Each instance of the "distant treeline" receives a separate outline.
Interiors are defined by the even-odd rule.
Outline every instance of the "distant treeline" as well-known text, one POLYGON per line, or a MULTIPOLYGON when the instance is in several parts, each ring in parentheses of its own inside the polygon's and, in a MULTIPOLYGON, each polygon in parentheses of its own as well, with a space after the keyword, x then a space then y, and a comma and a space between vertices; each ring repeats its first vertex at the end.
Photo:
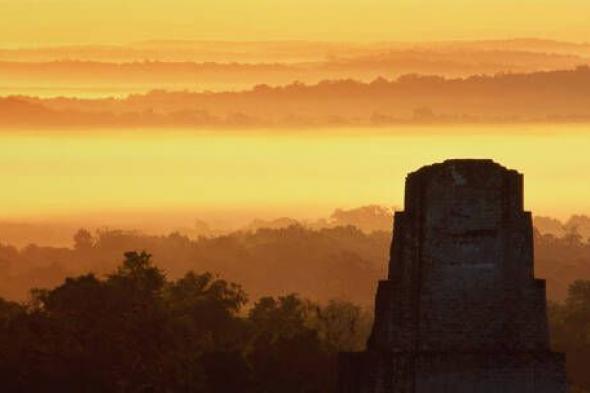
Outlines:
POLYGON ((164 234, 176 232, 192 239, 217 237, 235 232, 254 232, 260 229, 277 229, 284 228, 294 225, 300 225, 306 228, 318 230, 343 226, 353 226, 366 233, 377 231, 391 231, 393 224, 393 208, 379 205, 366 205, 347 209, 334 209, 329 216, 308 219, 294 218, 284 216, 276 218, 254 218, 249 221, 246 213, 240 213, 244 218, 233 221, 235 217, 228 213, 221 213, 218 219, 212 218, 206 219, 198 218, 198 213, 186 212, 182 219, 168 221, 162 218, 168 217, 164 214, 148 217, 143 216, 142 224, 138 224, 134 218, 119 218, 114 222, 109 222, 108 218, 98 222, 90 220, 85 222, 80 220, 60 222, 43 220, 35 221, 0 221, 0 244, 7 244, 22 248, 32 244, 60 247, 70 247, 74 244, 73 236, 82 226, 93 231, 98 229, 111 228, 144 232, 152 234, 164 234))
MULTIPOLYGON (((52 289, 34 289, 27 303, 15 303, 0 299, 0 374, 3 392, 98 392, 308 393, 335 392, 337 352, 362 350, 371 325, 371 313, 348 301, 334 300, 319 304, 292 294, 279 297, 262 297, 249 304, 247 293, 238 285, 206 273, 188 272, 173 280, 152 263, 151 256, 143 252, 126 252, 124 262, 103 277, 88 274, 68 278, 52 289)), ((570 288, 566 301, 550 306, 552 342, 555 349, 566 352, 569 377, 577 392, 587 392, 590 387, 587 365, 590 358, 590 281, 576 281, 570 288)))
POLYGON ((590 50, 590 44, 530 38, 526 39, 457 41, 409 42, 372 42, 282 41, 242 41, 156 40, 116 45, 70 45, 43 47, 39 46, 0 49, 0 60, 5 61, 32 62, 47 62, 63 60, 73 60, 93 62, 111 62, 116 63, 139 62, 148 60, 166 62, 219 62, 252 63, 269 62, 288 63, 319 62, 339 59, 373 57, 380 54, 395 53, 407 53, 410 58, 419 58, 420 53, 433 53, 475 66, 479 63, 487 63, 482 57, 498 67, 519 64, 512 56, 497 57, 498 52, 535 56, 586 58, 590 50), (466 53, 465 58, 456 55, 461 53, 466 53))
POLYGON ((259 85, 251 90, 235 92, 200 92, 155 90, 147 94, 132 95, 125 99, 95 99, 12 97, 0 99, 0 127, 79 127, 106 126, 119 127, 277 127, 327 126, 382 126, 399 124, 553 122, 590 122, 590 67, 582 66, 573 70, 504 74, 451 79, 439 76, 406 75, 394 80, 379 78, 369 83, 352 80, 327 80, 310 86, 299 82, 279 87, 259 85))
MULTIPOLYGON (((529 72, 573 68, 577 66, 590 63, 590 58, 572 54, 547 53, 531 51, 499 49, 487 50, 477 48, 455 47, 442 48, 379 48, 356 51, 352 49, 348 52, 341 50, 341 55, 302 61, 288 61, 283 54, 277 54, 277 58, 254 62, 250 59, 242 59, 239 54, 224 61, 195 61, 174 59, 174 55, 158 59, 157 53, 146 52, 145 57, 132 61, 84 60, 84 53, 77 53, 83 59, 77 58, 73 52, 70 56, 44 61, 32 60, 18 61, 3 59, 0 49, 0 83, 11 86, 43 86, 51 82, 63 86, 87 86, 102 87, 115 85, 122 86, 156 88, 185 86, 186 88, 208 90, 210 86, 221 85, 244 88, 261 82, 278 85, 297 80, 307 83, 316 83, 325 79, 355 79, 366 81, 382 76, 393 78, 409 73, 433 74, 449 77, 464 77, 477 74, 492 75, 501 72, 529 72)), ((17 58, 27 55, 15 53, 17 58)), ((9 57, 10 53, 3 52, 9 57)))
MULTIPOLYGON (((328 222, 319 221, 305 224, 287 218, 274 221, 256 221, 242 230, 226 233, 209 232, 204 228, 197 234, 146 235, 139 232, 115 230, 99 230, 93 233, 83 229, 74 235, 72 248, 31 245, 21 248, 0 244, 0 295, 10 299, 25 299, 30 288, 55 286, 67 276, 91 272, 101 276, 110 272, 121 254, 127 250, 145 250, 153 254, 159 266, 173 279, 189 270, 208 271, 241 283, 253 299, 265 295, 277 296, 295 292, 313 300, 323 302, 333 298, 343 298, 361 305, 372 304, 376 282, 385 276, 391 241, 391 218, 386 209, 367 207, 347 211, 337 210, 328 222)), ((541 230, 535 232, 535 263, 537 276, 547 279, 549 298, 556 301, 565 299, 570 284, 578 279, 590 279, 590 224, 590 219, 584 216, 574 216, 563 233, 550 233, 542 221, 535 221, 541 230)))
POLYGON ((31 245, 20 250, 10 246, 0 246, 0 296, 16 299, 23 299, 31 287, 43 287, 55 285, 65 277, 91 271, 100 276, 112 270, 122 253, 130 249, 146 250, 154 255, 160 267, 172 277, 177 277, 189 270, 208 271, 241 283, 253 298, 265 295, 283 295, 294 291, 321 302, 330 298, 346 298, 362 304, 372 303, 373 288, 378 279, 384 276, 391 233, 377 232, 366 234, 354 227, 341 227, 317 230, 308 229, 298 225, 280 229, 260 229, 255 232, 240 232, 209 238, 204 237, 194 240, 176 233, 165 236, 151 236, 133 232, 107 230, 92 234, 84 230, 75 234, 75 248, 42 247, 31 245))
POLYGON ((501 72, 530 72, 573 68, 590 62, 589 45, 554 41, 529 39, 525 40, 398 43, 345 43, 285 41, 277 42, 156 41, 124 45, 98 46, 76 46, 17 48, 0 48, 0 86, 21 87, 49 86, 74 87, 105 87, 117 85, 124 91, 125 87, 134 89, 172 88, 176 87, 205 90, 221 86, 231 89, 249 87, 259 83, 282 85, 298 80, 305 83, 315 83, 327 79, 354 79, 369 81, 378 77, 395 78, 408 73, 433 74, 449 77, 463 77, 479 74, 495 74, 501 72))

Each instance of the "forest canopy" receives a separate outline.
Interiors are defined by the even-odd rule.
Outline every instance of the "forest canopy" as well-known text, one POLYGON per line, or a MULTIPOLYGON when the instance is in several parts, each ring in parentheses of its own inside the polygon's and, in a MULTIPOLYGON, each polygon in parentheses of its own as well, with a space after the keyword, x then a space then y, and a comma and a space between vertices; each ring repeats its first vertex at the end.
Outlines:
POLYGON ((378 126, 402 124, 449 123, 586 122, 590 120, 590 67, 581 66, 574 69, 517 73, 505 73, 454 78, 432 75, 409 74, 391 80, 380 77, 370 82, 364 82, 352 79, 325 80, 312 84, 297 82, 275 87, 263 84, 250 89, 237 91, 204 92, 155 90, 145 94, 133 94, 123 98, 104 98, 88 99, 59 97, 45 99, 28 96, 12 96, 0 98, 0 127, 102 127, 210 127, 233 128, 322 126, 378 126))
MULTIPOLYGON (((275 297, 264 296, 248 303, 248 296, 241 286, 208 273, 187 272, 177 279, 171 279, 154 264, 150 253, 133 251, 125 253, 123 262, 103 278, 90 273, 67 279, 51 289, 34 289, 27 303, 15 303, 0 298, 0 375, 5 391, 116 392, 209 392, 284 393, 331 392, 335 387, 338 352, 362 350, 371 328, 371 314, 368 309, 347 301, 338 300, 316 303, 294 294, 275 297)), ((550 314, 553 347, 567 354, 570 380, 580 388, 590 388, 586 367, 590 357, 590 281, 577 281, 571 285, 565 302, 552 304, 550 314)))

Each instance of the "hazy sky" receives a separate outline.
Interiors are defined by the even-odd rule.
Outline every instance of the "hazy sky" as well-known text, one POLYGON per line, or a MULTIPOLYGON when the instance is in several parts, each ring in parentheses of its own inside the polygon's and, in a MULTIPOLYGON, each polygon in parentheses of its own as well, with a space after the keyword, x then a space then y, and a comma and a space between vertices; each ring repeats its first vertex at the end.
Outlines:
POLYGON ((216 39, 231 40, 252 39, 359 40, 423 40, 521 37, 528 36, 584 41, 590 38, 590 1, 586 0, 91 0, 0 0, 0 45, 35 45, 77 43, 123 43, 131 41, 160 38, 171 39, 216 39))
POLYGON ((590 138, 583 132, 587 126, 515 126, 498 129, 493 126, 462 129, 448 127, 399 129, 395 132, 372 130, 341 130, 316 134, 258 132, 234 133, 171 131, 139 133, 135 130, 103 131, 92 134, 79 132, 59 133, 0 133, 0 174, 4 186, 0 195, 0 219, 34 219, 76 215, 82 216, 98 212, 132 212, 257 211, 273 216, 313 217, 327 214, 336 207, 356 207, 373 203, 402 206, 405 175, 423 166, 449 158, 491 158, 526 175, 526 206, 537 214, 565 217, 573 213, 590 213, 590 182, 580 180, 579 175, 590 173, 590 138))

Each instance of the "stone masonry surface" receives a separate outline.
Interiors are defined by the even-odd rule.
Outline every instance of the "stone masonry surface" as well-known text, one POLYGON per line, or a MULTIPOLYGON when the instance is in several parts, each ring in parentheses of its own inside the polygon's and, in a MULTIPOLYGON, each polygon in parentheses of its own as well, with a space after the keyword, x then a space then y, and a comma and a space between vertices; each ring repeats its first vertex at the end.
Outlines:
POLYGON ((550 352, 545 292, 545 281, 533 278, 533 234, 531 214, 523 209, 523 175, 489 160, 450 160, 422 168, 406 177, 405 211, 395 213, 394 230, 388 278, 379 283, 376 299, 374 327, 365 352, 341 354, 339 361, 339 393, 565 393, 567 389, 563 355, 550 352))

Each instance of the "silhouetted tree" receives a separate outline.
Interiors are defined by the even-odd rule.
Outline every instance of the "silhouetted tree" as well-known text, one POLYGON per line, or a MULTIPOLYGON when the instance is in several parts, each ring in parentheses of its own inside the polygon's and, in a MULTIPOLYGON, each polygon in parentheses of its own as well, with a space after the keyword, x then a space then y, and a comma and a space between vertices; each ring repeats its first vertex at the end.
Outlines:
POLYGON ((76 250, 87 251, 94 246, 94 239, 92 235, 88 230, 84 229, 80 229, 74 236, 74 247, 76 250))

